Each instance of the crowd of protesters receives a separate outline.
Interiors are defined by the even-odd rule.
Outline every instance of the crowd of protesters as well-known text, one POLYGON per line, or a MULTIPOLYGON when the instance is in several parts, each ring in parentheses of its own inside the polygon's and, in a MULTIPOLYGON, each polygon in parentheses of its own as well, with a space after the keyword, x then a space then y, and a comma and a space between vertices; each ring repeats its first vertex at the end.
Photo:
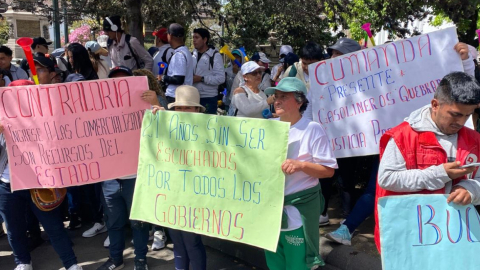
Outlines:
MULTIPOLYGON (((467 155, 465 146, 457 152, 457 143, 479 145, 480 135, 463 127, 468 117, 472 115, 480 102, 480 86, 474 77, 476 66, 476 49, 472 50, 465 44, 459 42, 451 53, 459 53, 466 71, 449 74, 442 80, 431 104, 416 111, 400 126, 388 131, 381 159, 379 155, 336 159, 324 130, 320 124, 313 121, 312 100, 308 66, 317 62, 351 53, 363 49, 357 41, 343 37, 326 49, 317 43, 309 41, 296 53, 290 45, 281 45, 278 64, 269 69, 271 61, 264 51, 255 52, 248 62, 244 50, 236 49, 231 51, 236 61, 224 61, 224 57, 211 43, 211 33, 205 28, 194 29, 192 33, 186 33, 184 27, 175 23, 154 32, 155 46, 147 51, 136 38, 124 33, 120 16, 111 16, 104 19, 103 26, 106 35, 84 44, 72 43, 49 54, 49 42, 41 37, 34 38, 31 46, 39 84, 50 84, 132 76, 147 76, 149 87, 142 93, 142 99, 151 105, 154 113, 163 110, 213 114, 223 113, 233 117, 269 118, 290 123, 287 158, 282 164, 285 180, 284 218, 276 252, 265 251, 265 255, 269 269, 308 269, 325 264, 319 254, 319 227, 330 224, 327 210, 334 183, 338 183, 341 198, 344 220, 338 229, 326 235, 329 240, 350 246, 353 233, 362 222, 374 213, 376 198, 389 195, 429 191, 450 194, 449 201, 461 204, 480 202, 480 185, 476 176, 466 177, 476 171, 476 167, 462 168, 463 160, 458 159, 459 155, 467 155), (430 164, 416 164, 415 158, 406 158, 418 145, 404 134, 416 137, 421 132, 430 132, 444 150, 432 153, 446 158, 430 164), (355 187, 360 182, 367 183, 364 193, 357 201, 353 200, 355 187), (192 53, 185 45, 186 35, 192 35, 194 49, 192 53), (304 240, 292 242, 292 238, 304 240)), ((48 235, 53 247, 67 270, 83 269, 78 263, 63 223, 68 220, 67 230, 85 229, 82 237, 93 237, 107 232, 103 246, 109 249, 109 256, 97 270, 115 270, 124 268, 125 229, 132 228, 135 253, 135 270, 148 269, 147 254, 149 240, 154 251, 164 248, 168 235, 173 242, 175 269, 208 269, 205 249, 199 234, 164 228, 155 225, 129 219, 136 179, 135 175, 88 185, 67 188, 65 204, 51 211, 43 211, 33 202, 28 190, 11 192, 9 169, 5 138, 0 135, 0 221, 5 223, 6 233, 0 225, 0 235, 7 234, 18 270, 33 270, 30 252, 42 243, 40 224, 48 235)), ((0 46, 0 87, 30 85, 31 70, 26 60, 19 67, 12 63, 12 50, 6 46, 0 46)))

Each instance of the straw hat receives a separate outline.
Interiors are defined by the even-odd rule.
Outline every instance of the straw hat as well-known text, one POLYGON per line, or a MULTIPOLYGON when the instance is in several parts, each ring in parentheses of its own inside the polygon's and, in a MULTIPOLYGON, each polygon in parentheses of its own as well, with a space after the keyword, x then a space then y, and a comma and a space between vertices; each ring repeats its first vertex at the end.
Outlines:
POLYGON ((179 106, 188 106, 199 107, 202 113, 203 112, 205 111, 205 107, 203 107, 200 103, 199 105, 200 99, 200 97, 198 89, 192 86, 186 85, 182 85, 178 87, 177 87, 175 92, 176 92, 175 96, 176 94, 175 102, 173 103, 168 104, 168 108, 171 109, 174 107, 179 106))

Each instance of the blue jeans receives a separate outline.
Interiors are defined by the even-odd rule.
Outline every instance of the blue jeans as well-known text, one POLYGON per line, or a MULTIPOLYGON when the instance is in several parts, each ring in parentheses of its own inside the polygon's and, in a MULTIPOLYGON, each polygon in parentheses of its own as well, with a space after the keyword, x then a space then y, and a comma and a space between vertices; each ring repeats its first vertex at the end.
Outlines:
POLYGON ((218 102, 218 98, 216 95, 215 97, 201 98, 200 99, 200 104, 206 108, 206 109, 205 113, 209 114, 213 114, 216 115, 217 113, 218 102))
POLYGON ((51 211, 45 212, 38 209, 31 199, 30 192, 26 190, 11 192, 10 184, 0 181, 0 214, 4 220, 6 225, 8 238, 9 243, 13 251, 16 264, 29 264, 31 260, 30 254, 28 248, 28 242, 26 234, 27 230, 27 225, 25 213, 29 207, 43 226, 48 235, 54 249, 61 259, 63 264, 66 269, 77 263, 76 257, 72 248, 72 243, 64 227, 61 215, 61 209, 59 207, 51 211))
MULTIPOLYGON (((102 182, 102 186, 104 197, 104 212, 110 240, 109 252, 111 257, 115 263, 123 263, 123 252, 125 248, 125 236, 124 234, 125 226, 129 220, 129 216, 132 204, 135 182, 135 177, 134 179, 118 180, 111 180, 102 182)), ((149 236, 149 225, 150 224, 132 220, 131 223, 135 252, 135 259, 146 259, 146 256, 148 249, 147 245, 149 236)))
POLYGON ((190 262, 194 270, 206 270, 206 251, 202 241, 200 235, 189 232, 178 230, 168 228, 169 234, 173 242, 174 246, 175 270, 189 270, 190 262))
POLYGON ((102 205, 101 201, 102 193, 102 188, 101 183, 96 183, 80 186, 73 186, 67 188, 68 210, 70 215, 75 214, 81 215, 80 203, 82 202, 89 205, 88 210, 88 217, 81 217, 85 220, 89 220, 98 223, 102 223, 103 215, 102 205))
POLYGON ((373 214, 374 210, 376 183, 379 165, 379 157, 378 154, 373 161, 372 168, 369 180, 367 187, 365 191, 362 195, 357 201, 353 209, 345 220, 344 225, 346 225, 351 233, 355 231, 361 224, 368 217, 373 214))

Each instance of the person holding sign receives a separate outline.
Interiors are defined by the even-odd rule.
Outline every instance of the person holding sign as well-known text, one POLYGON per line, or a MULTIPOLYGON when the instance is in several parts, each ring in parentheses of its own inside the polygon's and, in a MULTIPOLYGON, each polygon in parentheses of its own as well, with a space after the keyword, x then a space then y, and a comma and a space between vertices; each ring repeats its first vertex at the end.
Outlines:
MULTIPOLYGON (((376 193, 376 203, 381 197, 394 195, 417 194, 450 194, 446 201, 462 205, 471 204, 480 204, 480 174, 478 174, 478 159, 480 155, 480 134, 464 126, 466 122, 480 103, 480 85, 474 77, 463 72, 454 72, 445 76, 441 81, 430 104, 412 112, 404 122, 388 131, 383 135, 380 141, 380 163, 376 193)), ((375 242, 380 253, 380 247, 379 220, 377 210, 377 202, 375 205, 375 242)))
MULTIPOLYGON (((173 247, 175 262, 175 269, 189 269, 190 263, 195 270, 206 270, 206 252, 200 235, 185 231, 177 230, 169 228, 169 234, 172 239, 174 245, 173 247)), ((168 104, 168 109, 172 109, 176 111, 185 112, 201 113, 205 112, 205 108, 200 103, 200 96, 199 92, 195 87, 183 85, 176 88, 176 102, 168 104)), ((154 115, 159 110, 164 110, 164 108, 159 106, 153 106, 153 111, 154 115)))
POLYGON ((306 270, 318 265, 325 265, 319 253, 319 239, 318 222, 323 206, 323 198, 320 192, 319 178, 328 178, 333 176, 337 163, 325 132, 321 125, 302 116, 308 103, 306 96, 307 92, 305 84, 300 79, 289 77, 281 80, 277 86, 266 89, 265 94, 274 94, 274 107, 280 121, 289 122, 291 125, 289 133, 287 158, 282 165, 282 171, 286 174, 285 185, 284 211, 282 219, 282 228, 276 252, 265 251, 268 268, 272 270, 306 270))
MULTIPOLYGON (((110 257, 96 270, 114 270, 124 268, 123 257, 123 252, 125 248, 125 230, 126 224, 130 221, 133 237, 133 243, 135 250, 134 270, 148 270, 147 260, 146 256, 148 251, 147 245, 149 238, 150 224, 135 220, 129 220, 129 214, 131 209, 137 174, 102 182, 104 213, 108 232, 108 236, 103 245, 109 248, 110 257)), ((132 70, 124 66, 117 66, 110 71, 109 78, 117 78, 133 76, 132 70)), ((142 100, 153 106, 159 104, 156 93, 151 90, 147 90, 142 93, 142 100)), ((150 89, 153 86, 149 85, 150 89)))
MULTIPOLYGON (((82 270, 82 267, 77 264, 77 259, 72 248, 72 243, 64 227, 60 206, 49 211, 36 205, 32 200, 32 196, 29 190, 19 190, 12 192, 10 180, 10 166, 7 154, 7 146, 5 138, 3 134, 4 128, 0 123, 0 215, 4 220, 6 225, 9 243, 13 251, 15 262, 17 265, 16 270, 32 270, 32 263, 28 245, 27 230, 27 223, 25 219, 25 210, 30 209, 39 220, 48 236, 55 251, 59 256, 66 270, 82 270)), ((9 86, 34 85, 33 81, 23 80, 18 80, 11 83, 9 86)))

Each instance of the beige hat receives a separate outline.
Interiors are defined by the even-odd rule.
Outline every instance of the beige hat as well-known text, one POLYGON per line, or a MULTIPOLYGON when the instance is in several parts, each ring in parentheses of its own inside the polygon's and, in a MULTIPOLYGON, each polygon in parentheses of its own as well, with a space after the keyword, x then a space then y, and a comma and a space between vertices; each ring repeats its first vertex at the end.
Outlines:
POLYGON ((198 107, 201 109, 201 113, 205 111, 205 107, 203 107, 200 103, 199 105, 200 99, 200 97, 198 89, 192 86, 186 85, 182 85, 178 87, 175 89, 176 94, 175 102, 173 103, 168 104, 168 108, 170 109, 177 106, 189 106, 198 107))

